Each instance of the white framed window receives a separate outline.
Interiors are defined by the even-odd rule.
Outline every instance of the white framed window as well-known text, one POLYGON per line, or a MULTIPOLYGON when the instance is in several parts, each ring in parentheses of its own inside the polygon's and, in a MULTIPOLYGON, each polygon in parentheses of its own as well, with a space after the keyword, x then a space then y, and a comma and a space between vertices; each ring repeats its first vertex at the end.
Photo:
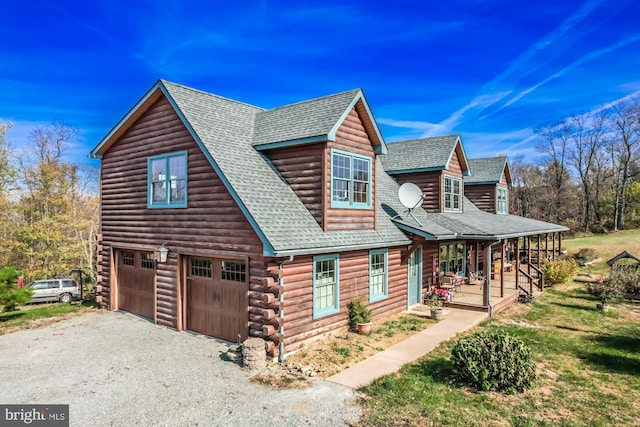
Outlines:
POLYGON ((339 259, 338 255, 329 255, 327 256, 318 256, 313 258, 313 318, 315 319, 339 312, 339 259))
POLYGON ((508 214, 508 190, 505 188, 501 187, 497 187, 497 213, 500 214, 508 214))
POLYGON ((444 176, 444 212, 462 212, 462 179, 449 176, 444 176))
POLYGON ((371 169, 371 165, 372 159, 367 157, 331 149, 331 208, 343 208, 370 209, 372 205, 371 188, 372 184, 371 169))
POLYGON ((177 152, 154 156, 148 158, 148 208, 176 208, 187 207, 187 151, 177 152))
POLYGON ((369 296, 370 302, 378 301, 388 297, 388 249, 382 249, 380 250, 371 250, 369 254, 369 296))

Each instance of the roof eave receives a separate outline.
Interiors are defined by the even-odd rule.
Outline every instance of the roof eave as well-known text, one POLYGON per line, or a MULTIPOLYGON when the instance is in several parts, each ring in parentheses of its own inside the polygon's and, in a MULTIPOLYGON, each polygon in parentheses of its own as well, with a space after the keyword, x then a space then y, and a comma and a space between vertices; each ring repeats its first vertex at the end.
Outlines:
POLYGON ((264 151, 272 149, 284 148, 289 147, 308 144, 316 143, 321 142, 325 142, 331 140, 328 134, 290 140, 274 142, 255 145, 254 144, 254 148, 259 151, 264 151))
POLYGON ((386 170, 385 168, 385 172, 390 175, 396 175, 410 173, 428 172, 445 170, 445 166, 435 166, 437 167, 415 168, 408 169, 386 170))
POLYGON ((371 243, 352 245, 346 245, 322 247, 274 250, 270 256, 276 257, 305 255, 316 254, 325 254, 329 253, 342 252, 365 249, 371 249, 384 248, 396 246, 401 246, 412 243, 410 239, 399 241, 383 242, 372 244, 371 243))
POLYGON ((491 181, 487 181, 469 182, 464 182, 465 185, 496 185, 500 183, 501 182, 493 180, 491 181))
POLYGON ((404 231, 413 233, 422 237, 429 241, 449 240, 457 238, 455 233, 444 235, 437 235, 429 233, 422 229, 417 227, 414 227, 410 225, 393 220, 394 224, 399 228, 404 231))

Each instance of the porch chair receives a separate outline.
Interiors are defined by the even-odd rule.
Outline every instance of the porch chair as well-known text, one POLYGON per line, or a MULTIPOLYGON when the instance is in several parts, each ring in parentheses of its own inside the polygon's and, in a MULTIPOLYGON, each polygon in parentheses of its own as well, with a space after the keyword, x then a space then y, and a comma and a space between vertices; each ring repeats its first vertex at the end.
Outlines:
POLYGON ((469 264, 467 264, 467 271, 469 275, 470 281, 480 280, 484 282, 485 278, 482 274, 477 272, 473 270, 469 264))
POLYGON ((442 289, 446 289, 450 291, 454 291, 454 283, 451 277, 449 276, 441 276, 439 282, 439 287, 442 289))

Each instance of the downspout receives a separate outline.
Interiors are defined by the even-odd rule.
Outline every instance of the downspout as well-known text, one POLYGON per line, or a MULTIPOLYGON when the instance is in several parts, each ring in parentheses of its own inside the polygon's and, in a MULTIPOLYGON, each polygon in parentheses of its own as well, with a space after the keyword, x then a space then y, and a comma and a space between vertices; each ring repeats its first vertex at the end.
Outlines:
POLYGON ((279 332, 280 336, 279 351, 278 362, 283 363, 285 359, 284 356, 284 266, 289 263, 293 262, 294 255, 290 255, 288 260, 284 260, 279 264, 279 268, 281 272, 279 279, 279 317, 280 323, 279 332))
MULTIPOLYGON (((491 276, 493 267, 492 260, 492 247, 502 241, 501 239, 497 241, 492 243, 488 247, 487 255, 488 260, 486 261, 490 267, 489 272, 487 276, 487 293, 488 297, 487 299, 489 311, 489 317, 492 318, 493 314, 493 307, 491 303, 491 276)), ((505 261, 501 260, 501 263, 505 261)), ((502 271, 499 273, 502 275, 502 271)))

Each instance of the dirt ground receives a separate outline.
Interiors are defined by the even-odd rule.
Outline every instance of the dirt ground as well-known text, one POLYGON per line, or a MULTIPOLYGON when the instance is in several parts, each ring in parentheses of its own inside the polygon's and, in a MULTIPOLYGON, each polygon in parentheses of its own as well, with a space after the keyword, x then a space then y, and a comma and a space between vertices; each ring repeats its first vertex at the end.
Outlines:
POLYGON ((286 366, 293 371, 298 371, 307 376, 317 376, 323 379, 335 374, 364 359, 395 344, 412 335, 436 323, 432 319, 406 314, 399 314, 383 322, 373 325, 370 335, 366 336, 353 332, 346 332, 328 337, 301 349, 286 359, 286 366))

